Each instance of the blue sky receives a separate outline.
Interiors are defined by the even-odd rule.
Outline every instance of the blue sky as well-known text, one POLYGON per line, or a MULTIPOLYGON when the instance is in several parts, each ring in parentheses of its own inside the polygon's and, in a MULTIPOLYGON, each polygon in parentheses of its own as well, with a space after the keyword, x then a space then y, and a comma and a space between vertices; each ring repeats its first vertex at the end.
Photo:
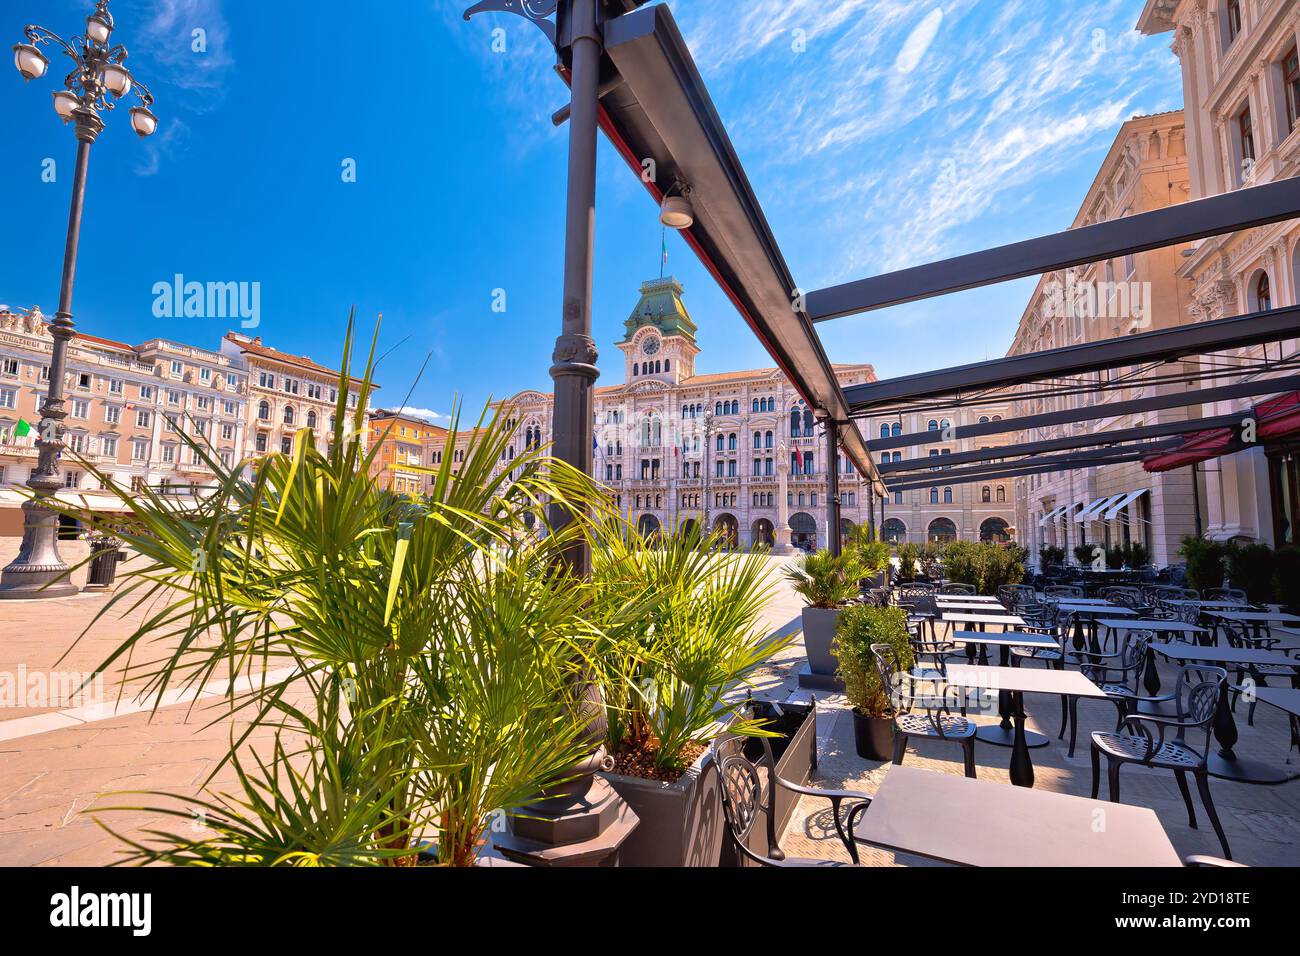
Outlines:
MULTIPOLYGON (((409 405, 445 414, 458 394, 471 408, 526 387, 549 389, 550 352, 558 329, 567 130, 553 130, 548 115, 567 100, 539 31, 516 17, 498 15, 462 22, 463 0, 275 0, 112 0, 120 40, 131 49, 130 66, 156 93, 160 133, 138 142, 120 109, 93 150, 74 311, 83 331, 133 342, 161 336, 216 348, 229 320, 155 318, 153 285, 181 273, 189 280, 261 283, 261 334, 268 344, 333 364, 350 304, 367 325, 382 311, 382 403, 399 404, 429 356, 409 405), (506 52, 492 51, 493 28, 505 29, 506 52), (203 29, 206 51, 193 51, 193 30, 203 29), (495 290, 505 290, 505 312, 493 311, 495 290), (356 182, 341 175, 347 160, 355 160, 356 182)), ((1120 124, 1128 117, 1182 106, 1177 64, 1165 38, 1133 33, 1141 0, 676 0, 671 4, 799 285, 809 289, 1068 227, 1120 124)), ((0 303, 55 311, 75 142, 49 107, 58 61, 45 79, 25 85, 10 66, 0 73, 0 196, 10 220, 0 235, 0 303), (56 182, 41 181, 46 158, 57 161, 56 182)), ((872 362, 881 378, 1004 354, 1032 285, 1026 280, 821 326, 832 360, 872 362)), ((607 384, 621 380, 621 355, 614 347, 641 280, 658 274, 660 235, 655 206, 611 148, 601 141, 594 329, 607 384)), ((678 237, 669 235, 669 270, 681 279, 700 332, 699 372, 769 365, 768 357, 678 237)), ((25 17, 66 35, 81 26, 90 0, 15 0, 4 5, 0 34, 18 42, 25 17)))

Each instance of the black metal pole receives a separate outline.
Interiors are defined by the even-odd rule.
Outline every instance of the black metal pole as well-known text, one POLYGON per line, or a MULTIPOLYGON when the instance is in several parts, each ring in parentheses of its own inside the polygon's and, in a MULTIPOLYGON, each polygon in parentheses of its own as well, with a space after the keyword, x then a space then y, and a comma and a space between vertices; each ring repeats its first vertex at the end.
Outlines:
POLYGON ((838 432, 834 421, 826 421, 826 465, 828 477, 827 511, 828 517, 828 547, 832 555, 838 556, 842 553, 840 526, 839 479, 837 462, 838 452, 838 432))
POLYGON ((1201 537, 1203 532, 1200 507, 1200 498, 1197 477, 1197 470, 1196 463, 1194 462, 1190 465, 1194 513, 1194 520, 1196 536, 1201 537))
POLYGON ((93 109, 83 106, 74 111, 78 147, 73 182, 58 309, 50 326, 53 342, 47 395, 42 408, 36 443, 39 459, 27 482, 34 496, 23 504, 24 534, 17 558, 0 573, 0 598, 58 597, 76 593, 78 589, 67 576, 69 569, 58 551, 58 514, 42 502, 55 494, 62 485, 58 472, 62 441, 62 422, 66 415, 64 392, 68 344, 75 336, 71 310, 90 149, 104 125, 93 109))
MULTIPOLYGON (((593 272, 597 131, 597 94, 602 43, 597 18, 597 0, 569 0, 567 21, 572 35, 571 102, 562 316, 562 333, 557 339, 550 372, 555 384, 553 431, 556 456, 586 474, 591 474, 594 425, 593 385, 599 374, 596 364, 598 352, 591 334, 591 305, 593 272)), ((590 574, 590 551, 585 544, 576 546, 567 557, 573 572, 584 577, 590 574)), ((553 524, 567 523, 568 517, 558 509, 552 513, 553 524)))

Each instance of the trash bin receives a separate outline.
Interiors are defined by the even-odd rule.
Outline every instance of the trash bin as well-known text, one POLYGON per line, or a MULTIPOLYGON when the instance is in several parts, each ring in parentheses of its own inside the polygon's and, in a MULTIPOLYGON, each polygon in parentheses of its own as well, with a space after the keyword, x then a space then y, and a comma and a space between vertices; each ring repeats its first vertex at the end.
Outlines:
POLYGON ((99 590, 111 588, 115 580, 117 564, 121 557, 120 542, 112 540, 96 540, 91 543, 92 558, 90 563, 86 590, 99 590))

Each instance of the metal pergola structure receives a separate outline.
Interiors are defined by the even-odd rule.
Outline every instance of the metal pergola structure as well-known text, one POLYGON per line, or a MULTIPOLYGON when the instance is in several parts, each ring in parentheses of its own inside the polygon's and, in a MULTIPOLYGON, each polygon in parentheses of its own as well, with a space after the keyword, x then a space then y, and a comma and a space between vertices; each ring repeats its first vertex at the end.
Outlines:
MULTIPOLYGON (((594 216, 594 142, 589 163, 583 150, 588 123, 597 124, 658 204, 672 193, 689 198, 694 217, 682 236, 825 427, 828 463, 843 449, 882 502, 892 492, 929 485, 933 461, 876 464, 871 453, 943 440, 933 432, 867 440, 856 420, 939 401, 960 407, 1009 398, 1007 388, 1040 388, 1044 393, 1104 397, 1105 387, 1063 382, 1074 376, 1142 364, 1162 364, 1296 337, 1300 308, 1292 307, 841 388, 814 326, 820 322, 1300 217, 1300 179, 1287 179, 805 293, 796 283, 667 5, 628 0, 482 0, 466 14, 495 9, 524 16, 540 26, 558 48, 557 72, 571 87, 572 103, 555 117, 570 124, 570 235, 566 246, 565 331, 574 331, 575 261, 586 269, 587 301, 577 304, 589 310, 591 239, 588 220, 585 251, 574 242, 575 216, 594 216)), ((1208 418, 945 456, 965 468, 957 471, 944 462, 941 485, 1127 461, 1176 445, 1178 435, 1224 423, 1208 418)), ((1038 429, 1293 390, 1300 377, 1283 375, 1300 364, 1290 357, 1258 367, 1157 376, 1157 384, 1199 383, 1125 401, 1094 401, 1086 407, 956 428, 953 439, 1038 429), (1262 374, 1272 377, 1215 385, 1216 379, 1262 374)), ((591 415, 565 403, 557 363, 556 453, 582 468, 589 466, 591 415)), ((828 527, 840 526, 837 477, 829 467, 828 527)), ((838 535, 830 534, 829 546, 838 551, 838 535)))

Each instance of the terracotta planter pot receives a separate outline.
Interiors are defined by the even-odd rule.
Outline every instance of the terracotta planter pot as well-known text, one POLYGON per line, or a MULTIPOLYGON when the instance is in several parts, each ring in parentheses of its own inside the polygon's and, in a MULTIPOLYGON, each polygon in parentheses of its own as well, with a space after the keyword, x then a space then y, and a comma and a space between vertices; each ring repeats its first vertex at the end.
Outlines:
POLYGON ((884 761, 892 760, 893 756, 894 736, 893 719, 888 717, 870 717, 861 715, 855 707, 852 711, 854 730, 855 749, 860 757, 871 760, 884 761))

